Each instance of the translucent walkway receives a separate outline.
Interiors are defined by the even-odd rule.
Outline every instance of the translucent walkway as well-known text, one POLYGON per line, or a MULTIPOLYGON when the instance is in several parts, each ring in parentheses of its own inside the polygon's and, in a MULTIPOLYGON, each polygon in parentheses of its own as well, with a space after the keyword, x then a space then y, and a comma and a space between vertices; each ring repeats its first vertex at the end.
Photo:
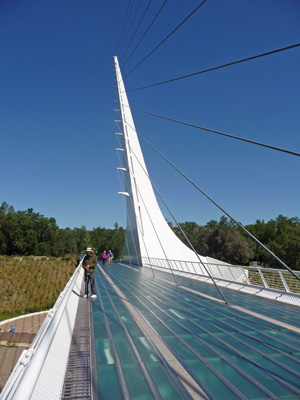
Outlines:
POLYGON ((216 289, 211 285, 176 277, 179 286, 175 285, 172 275, 155 271, 155 278, 151 270, 146 269, 142 272, 138 269, 114 263, 112 267, 97 268, 96 279, 98 299, 91 301, 92 309, 98 380, 98 393, 100 399, 188 399, 300 399, 300 307, 279 304, 269 300, 252 296, 226 289, 222 289, 230 305, 223 304, 216 289), (254 315, 261 314, 261 319, 254 315))

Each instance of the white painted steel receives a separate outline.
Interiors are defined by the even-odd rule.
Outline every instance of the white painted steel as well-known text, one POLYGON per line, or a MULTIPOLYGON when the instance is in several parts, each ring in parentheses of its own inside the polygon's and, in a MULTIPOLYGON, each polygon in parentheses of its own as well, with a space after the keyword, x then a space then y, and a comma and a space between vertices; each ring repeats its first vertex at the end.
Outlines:
MULTIPOLYGON (((125 191, 129 193, 130 197, 126 199, 127 220, 126 237, 126 241, 122 256, 122 260, 142 265, 142 258, 152 258, 164 260, 164 261, 180 259, 189 262, 195 262, 199 263, 199 257, 202 263, 207 263, 207 258, 200 255, 198 256, 182 242, 178 238, 170 228, 165 219, 158 205, 147 170, 135 127, 118 62, 117 57, 114 57, 122 123, 122 147, 126 150, 123 154, 123 162, 124 166, 130 173, 124 174, 125 184, 125 191)), ((204 270, 200 272, 206 274, 204 270)), ((220 261, 215 260, 216 264, 220 261)))
MULTIPOLYGON (((274 281, 274 275, 279 277, 284 273, 287 275, 293 285, 298 282, 293 276, 286 271, 268 268, 237 266, 232 265, 229 269, 226 264, 219 264, 217 269, 209 268, 211 274, 218 286, 266 298, 300 307, 300 301, 299 284, 294 292, 289 287, 285 288, 285 291, 280 289, 277 283, 270 284, 266 284, 266 280, 274 281), (264 274, 267 277, 259 281, 252 281, 253 272, 256 272, 259 271, 258 276, 260 277, 264 274), (243 271, 243 276, 239 275, 241 270, 243 271)), ((186 272, 181 269, 173 269, 172 272, 176 275, 207 283, 212 284, 212 280, 206 274, 186 272)), ((145 267, 163 271, 170 273, 169 268, 155 265, 155 259, 151 259, 151 264, 144 263, 145 267)), ((300 271, 293 271, 297 274, 300 275, 300 271)), ((171 264, 175 260, 170 260, 171 264)), ((181 261, 177 261, 177 266, 181 261)))

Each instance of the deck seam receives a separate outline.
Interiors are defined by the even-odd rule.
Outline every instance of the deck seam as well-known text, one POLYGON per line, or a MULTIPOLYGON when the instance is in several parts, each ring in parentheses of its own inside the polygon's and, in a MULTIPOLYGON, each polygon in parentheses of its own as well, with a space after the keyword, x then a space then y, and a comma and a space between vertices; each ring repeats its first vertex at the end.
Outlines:
POLYGON ((179 362, 159 337, 155 332, 150 325, 145 323, 145 321, 139 313, 119 288, 111 279, 101 267, 99 267, 101 271, 107 280, 111 285, 122 300, 133 318, 143 332, 146 338, 153 342, 154 344, 171 366, 178 377, 193 399, 198 400, 207 400, 208 398, 203 390, 199 386, 193 378, 183 366, 179 362))
MULTIPOLYGON (((290 330, 297 333, 300 333, 300 328, 296 327, 293 325, 288 324, 284 322, 278 321, 272 318, 257 313, 250 310, 248 310, 242 307, 230 304, 226 305, 222 300, 218 299, 206 294, 202 293, 199 292, 193 289, 187 288, 187 287, 183 285, 179 285, 179 287, 185 290, 203 297, 217 302, 221 304, 223 304, 230 308, 243 312, 254 317, 256 317, 264 321, 272 323, 276 325, 290 330)), ((178 286, 176 285, 177 284, 157 276, 155 276, 155 278, 170 284, 174 286, 178 286)), ((141 273, 141 271, 135 269, 122 263, 119 264, 121 265, 136 271, 137 272, 141 273)))

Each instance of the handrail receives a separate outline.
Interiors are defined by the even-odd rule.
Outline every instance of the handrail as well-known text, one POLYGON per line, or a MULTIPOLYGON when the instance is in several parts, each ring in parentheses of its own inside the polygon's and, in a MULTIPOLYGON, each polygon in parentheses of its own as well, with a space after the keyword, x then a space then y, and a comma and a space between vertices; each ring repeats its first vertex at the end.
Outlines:
MULTIPOLYGON (((263 287, 267 289, 274 289, 291 294, 293 293, 300 294, 300 286, 297 279, 292 275, 300 276, 300 271, 293 271, 293 275, 286 270, 284 269, 266 268, 262 267, 234 265, 220 262, 208 262, 206 263, 211 273, 211 275, 217 278, 228 281, 241 283, 242 282, 249 285, 263 287), (234 270, 241 270, 241 275, 238 279, 233 273, 234 270), (223 272, 227 270, 230 275, 231 279, 225 277, 223 272), (213 267, 217 269, 217 273, 213 271, 213 267)), ((203 276, 207 276, 204 272, 200 273, 201 269, 201 264, 195 261, 177 260, 168 260, 170 265, 176 265, 176 268, 172 268, 173 271, 178 271, 193 275, 203 276), (199 273, 190 272, 188 268, 188 263, 199 267, 199 273), (181 267, 184 265, 186 266, 186 271, 181 267)), ((143 266, 148 264, 153 265, 160 268, 169 269, 164 266, 164 259, 148 257, 143 257, 143 266)))
POLYGON ((73 274, 70 278, 64 289, 60 294, 56 302, 53 307, 48 313, 29 350, 24 350, 19 359, 11 375, 0 396, 0 400, 29 400, 33 392, 42 368, 57 330, 80 271, 82 264, 82 259, 81 261, 73 274))

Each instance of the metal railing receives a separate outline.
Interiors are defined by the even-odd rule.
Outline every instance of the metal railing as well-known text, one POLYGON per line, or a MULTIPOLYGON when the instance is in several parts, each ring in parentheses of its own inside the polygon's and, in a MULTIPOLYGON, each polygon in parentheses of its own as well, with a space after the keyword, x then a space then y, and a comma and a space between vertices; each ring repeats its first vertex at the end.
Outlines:
MULTIPOLYGON (((281 269, 265 268, 259 267, 234 265, 223 263, 204 263, 213 278, 220 279, 232 282, 236 282, 261 287, 268 289, 279 290, 283 292, 300 294, 300 282, 288 271, 281 269)), ((142 261, 144 266, 154 267, 166 269, 172 269, 173 271, 179 271, 184 273, 206 277, 208 277, 201 263, 181 260, 168 260, 164 259, 143 257, 142 261)), ((300 271, 293 271, 293 272, 300 277, 300 271)))

